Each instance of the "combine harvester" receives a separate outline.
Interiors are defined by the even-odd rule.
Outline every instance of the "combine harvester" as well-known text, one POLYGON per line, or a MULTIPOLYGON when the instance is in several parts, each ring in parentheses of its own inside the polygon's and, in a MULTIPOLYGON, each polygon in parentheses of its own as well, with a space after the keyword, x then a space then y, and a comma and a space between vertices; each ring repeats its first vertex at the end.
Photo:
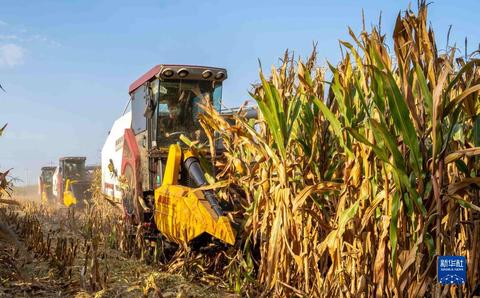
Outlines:
POLYGON ((200 110, 198 103, 208 98, 216 110, 221 110, 222 83, 227 77, 227 71, 221 68, 183 65, 157 65, 131 84, 129 90, 131 110, 115 121, 102 150, 102 192, 106 195, 122 202, 126 222, 132 225, 141 224, 149 230, 157 231, 169 241, 180 244, 186 244, 200 236, 208 235, 230 245, 235 243, 236 233, 231 222, 219 205, 214 190, 197 190, 198 187, 206 186, 205 170, 200 165, 199 158, 179 140, 182 134, 192 140, 207 141, 198 121, 200 110), (121 176, 126 187, 120 184, 121 176))
POLYGON ((69 207, 73 205, 82 206, 85 200, 89 198, 89 190, 91 182, 88 178, 85 165, 86 157, 61 157, 59 160, 59 164, 56 168, 52 180, 52 192, 57 202, 66 206, 69 207))
POLYGON ((41 168, 41 173, 38 180, 38 189, 42 204, 47 204, 53 201, 54 201, 53 191, 52 184, 53 177, 56 167, 52 166, 46 166, 41 168))

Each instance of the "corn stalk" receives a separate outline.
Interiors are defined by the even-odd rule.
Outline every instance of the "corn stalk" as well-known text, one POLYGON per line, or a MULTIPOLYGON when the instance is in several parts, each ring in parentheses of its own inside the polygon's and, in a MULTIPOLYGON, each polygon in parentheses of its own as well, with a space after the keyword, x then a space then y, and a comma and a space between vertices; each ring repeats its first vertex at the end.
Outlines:
POLYGON ((217 132, 226 150, 223 170, 217 176, 217 180, 229 182, 223 193, 224 197, 237 201, 243 228, 243 251, 258 264, 258 273, 242 259, 235 274, 255 275, 265 294, 311 296, 421 296, 436 289, 437 294, 465 295, 473 292, 479 273, 480 248, 478 213, 479 209, 480 99, 480 62, 473 53, 468 59, 458 58, 453 48, 439 55, 432 30, 427 24, 427 5, 421 0, 417 13, 409 10, 399 14, 393 32, 393 47, 386 44, 386 37, 376 28, 356 34, 350 29, 351 42, 341 41, 343 59, 336 65, 329 65, 328 70, 317 67, 315 49, 307 61, 296 61, 287 52, 279 68, 273 68, 268 79, 260 72, 260 83, 251 94, 258 104, 259 118, 251 121, 239 114, 232 126, 208 105, 200 121, 209 133, 217 132), (466 255, 469 264, 468 285, 462 288, 436 286, 436 258, 440 255, 466 255), (261 256, 254 257, 256 248, 261 256), (325 77, 333 77, 327 84, 325 77))

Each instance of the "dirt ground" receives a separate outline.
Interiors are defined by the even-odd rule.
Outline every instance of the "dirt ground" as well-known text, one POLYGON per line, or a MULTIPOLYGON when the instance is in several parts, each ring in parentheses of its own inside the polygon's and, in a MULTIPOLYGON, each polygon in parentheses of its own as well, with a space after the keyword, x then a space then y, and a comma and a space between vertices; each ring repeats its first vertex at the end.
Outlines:
POLYGON ((5 241, 0 241, 0 248, 0 293, 0 297, 143 297, 224 297, 219 294, 217 289, 212 289, 207 286, 190 282, 178 275, 159 272, 139 261, 127 259, 117 256, 117 260, 112 260, 115 264, 110 267, 110 280, 107 288, 92 293, 84 290, 79 283, 58 274, 48 261, 33 257, 29 260, 19 258, 18 250, 15 246, 5 241), (145 296, 144 291, 148 282, 156 285, 145 296))
POLYGON ((77 252, 83 249, 77 247, 83 245, 79 236, 69 230, 62 221, 57 218, 39 215, 40 223, 39 233, 43 239, 42 243, 57 242, 56 246, 48 244, 48 248, 32 248, 30 236, 28 241, 22 235, 22 220, 25 215, 21 207, 2 206, 3 210, 11 210, 8 214, 0 211, 0 297, 236 297, 215 285, 209 285, 202 282, 188 280, 181 275, 168 273, 162 270, 161 266, 149 265, 135 257, 129 257, 116 249, 105 249, 99 257, 101 265, 96 265, 92 273, 86 274, 85 269, 88 262, 88 257, 83 257, 77 252), (92 287, 90 280, 93 274, 97 274, 100 281, 92 287), (62 239, 67 239, 63 248, 66 252, 59 252, 59 244, 62 239), (68 263, 68 258, 73 255, 71 262, 68 266, 61 266, 68 263), (49 240, 44 238, 53 238, 49 240))
POLYGON ((73 296, 79 291, 78 287, 61 277, 56 275, 50 267, 48 262, 38 258, 33 257, 27 258, 19 253, 17 246, 8 241, 0 241, 0 262, 2 265, 0 268, 0 297, 46 297, 73 296))

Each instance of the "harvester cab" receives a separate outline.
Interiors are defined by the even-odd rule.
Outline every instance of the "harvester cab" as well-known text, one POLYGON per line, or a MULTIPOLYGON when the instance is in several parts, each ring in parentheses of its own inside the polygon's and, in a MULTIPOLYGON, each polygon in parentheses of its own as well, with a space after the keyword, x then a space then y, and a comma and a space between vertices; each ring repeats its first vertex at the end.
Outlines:
POLYGON ((41 200, 42 204, 46 204, 49 202, 53 201, 53 191, 52 187, 53 175, 55 171, 56 168, 52 166, 41 167, 41 173, 39 177, 39 181, 38 183, 39 189, 39 193, 41 200))
POLYGON ((86 158, 84 157, 63 157, 59 159, 59 164, 55 171, 53 178, 53 193, 59 203, 68 207, 74 205, 82 205, 84 201, 88 196, 89 183, 87 177, 85 164, 86 158))
POLYGON ((131 111, 115 121, 102 151, 102 189, 105 194, 118 198, 122 201, 126 220, 132 224, 141 224, 155 228, 164 237, 173 242, 185 244, 202 235, 209 235, 228 244, 234 244, 236 234, 229 219, 223 213, 212 190, 201 190, 197 188, 208 185, 204 174, 207 169, 201 167, 197 154, 186 147, 180 139, 182 135, 192 140, 206 141, 207 139, 197 119, 202 111, 199 104, 208 100, 218 111, 221 105, 222 83, 227 77, 227 71, 221 68, 183 65, 157 65, 130 85, 131 111))

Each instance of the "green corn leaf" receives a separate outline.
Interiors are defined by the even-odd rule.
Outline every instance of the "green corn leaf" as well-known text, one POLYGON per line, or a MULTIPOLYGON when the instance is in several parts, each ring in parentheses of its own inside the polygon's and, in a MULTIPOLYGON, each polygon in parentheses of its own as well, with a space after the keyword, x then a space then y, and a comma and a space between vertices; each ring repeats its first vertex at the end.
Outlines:
POLYGON ((404 193, 403 196, 403 201, 405 204, 407 210, 407 214, 409 217, 412 216, 414 209, 413 211, 413 206, 412 201, 408 193, 404 193))
POLYGON ((395 169, 397 174, 398 174, 399 180, 402 186, 402 187, 406 188, 411 198, 417 207, 421 212, 424 217, 427 213, 427 212, 422 200, 421 196, 419 195, 417 191, 412 185, 411 180, 415 180, 417 178, 413 177, 410 180, 405 171, 404 171, 400 169, 395 169))
POLYGON ((372 66, 376 67, 381 70, 382 70, 386 67, 385 66, 382 59, 381 59, 380 55, 375 47, 370 47, 368 52, 370 57, 373 58, 372 61, 373 65, 372 66))
POLYGON ((424 240, 427 246, 430 257, 433 257, 435 253, 435 246, 433 238, 430 233, 427 232, 424 237, 424 240))
POLYGON ((429 88, 425 77, 423 71, 420 66, 416 63, 415 64, 415 70, 417 75, 417 79, 424 99, 427 107, 427 114, 431 117, 429 118, 433 117, 433 98, 429 88))
POLYGON ((390 163, 387 156, 386 152, 376 145, 375 145, 370 142, 361 134, 355 129, 347 126, 346 130, 356 139, 360 142, 366 145, 371 147, 379 158, 380 158, 386 163, 390 163))
POLYGON ((386 146, 392 155, 394 159, 394 161, 395 167, 400 168, 403 170, 405 169, 405 165, 403 157, 401 153, 398 149, 398 146, 395 139, 393 138, 391 133, 389 132, 384 123, 380 124, 380 123, 373 119, 370 119, 369 123, 370 123, 372 127, 377 133, 378 134, 382 136, 382 140, 384 141, 386 146))
MULTIPOLYGON (((292 132, 294 132, 298 126, 297 120, 299 117, 300 112, 303 105, 302 101, 300 99, 296 98, 297 99, 293 99, 289 102, 287 114, 287 122, 286 139, 287 143, 286 146, 288 146, 292 138, 292 132)), ((296 136, 293 138, 296 139, 296 136)))
POLYGON ((340 122, 336 117, 330 110, 320 99, 316 98, 314 98, 314 102, 319 108, 322 112, 325 117, 329 122, 342 147, 344 148, 347 154, 350 158, 353 158, 353 152, 346 146, 343 138, 342 127, 340 122))
POLYGON ((385 104, 384 99, 383 99, 385 95, 384 86, 383 80, 380 79, 380 76, 374 74, 373 77, 371 84, 371 87, 374 92, 373 93, 373 101, 378 109, 382 115, 385 111, 385 104))
MULTIPOLYGON (((407 190, 410 196, 411 197, 407 199, 412 199, 417 207, 422 213, 422 214, 426 214, 426 210, 423 204, 422 200, 420 196, 416 190, 412 185, 410 180, 407 174, 403 157, 398 149, 397 145, 389 132, 384 125, 380 124, 375 119, 370 119, 371 127, 378 133, 375 135, 381 136, 386 146, 392 155, 394 159, 394 164, 393 168, 397 177, 396 182, 397 185, 400 189, 403 188, 407 190)), ((412 205, 408 202, 406 202, 407 205, 412 205)), ((414 180, 416 178, 411 178, 414 180)))
POLYGON ((480 115, 477 115, 474 119, 473 136, 473 140, 475 147, 480 147, 480 115))
POLYGON ((474 210, 478 212, 480 212, 480 207, 470 202, 460 199, 456 199, 461 206, 465 208, 474 210))
POLYGON ((388 87, 387 97, 392 116, 396 129, 401 133, 404 140, 413 155, 413 167, 418 177, 419 176, 422 168, 422 158, 415 128, 410 118, 409 110, 401 93, 395 81, 391 72, 384 73, 377 69, 376 70, 385 80, 386 84, 388 87))
MULTIPOLYGON (((355 88, 359 98, 361 104, 363 109, 368 116, 370 119, 371 117, 368 105, 365 98, 365 95, 360 85, 360 84, 359 80, 357 76, 354 76, 354 80, 355 88)), ((363 117, 361 118, 357 116, 357 121, 362 121, 363 119, 363 117)))
POLYGON ((274 86, 269 83, 264 77, 262 73, 260 73, 262 84, 263 89, 265 94, 264 98, 259 98, 253 95, 252 97, 256 100, 260 110, 267 123, 267 125, 274 139, 275 144, 278 149, 281 156, 284 160, 286 157, 285 142, 284 133, 287 132, 283 129, 287 126, 285 123, 281 124, 282 121, 285 121, 285 116, 283 112, 284 111, 280 112, 281 108, 281 103, 277 92, 274 86))
POLYGON ((283 106, 282 99, 276 87, 272 84, 270 84, 270 88, 272 96, 273 97, 269 98, 271 102, 270 101, 271 110, 274 111, 277 122, 281 130, 281 134, 285 142, 285 138, 287 133, 287 121, 283 106))
POLYGON ((463 160, 459 159, 457 160, 455 160, 456 168, 457 166, 458 170, 465 174, 468 178, 470 176, 470 172, 467 166, 463 160))
MULTIPOLYGON (((339 71, 335 69, 333 72, 334 77, 332 81, 331 88, 332 91, 335 96, 335 100, 337 104, 338 108, 339 111, 341 115, 347 115, 347 108, 345 102, 345 95, 343 91, 343 89, 340 82, 340 77, 338 72, 339 71)), ((351 126, 348 122, 349 119, 345 119, 347 126, 351 126)))

